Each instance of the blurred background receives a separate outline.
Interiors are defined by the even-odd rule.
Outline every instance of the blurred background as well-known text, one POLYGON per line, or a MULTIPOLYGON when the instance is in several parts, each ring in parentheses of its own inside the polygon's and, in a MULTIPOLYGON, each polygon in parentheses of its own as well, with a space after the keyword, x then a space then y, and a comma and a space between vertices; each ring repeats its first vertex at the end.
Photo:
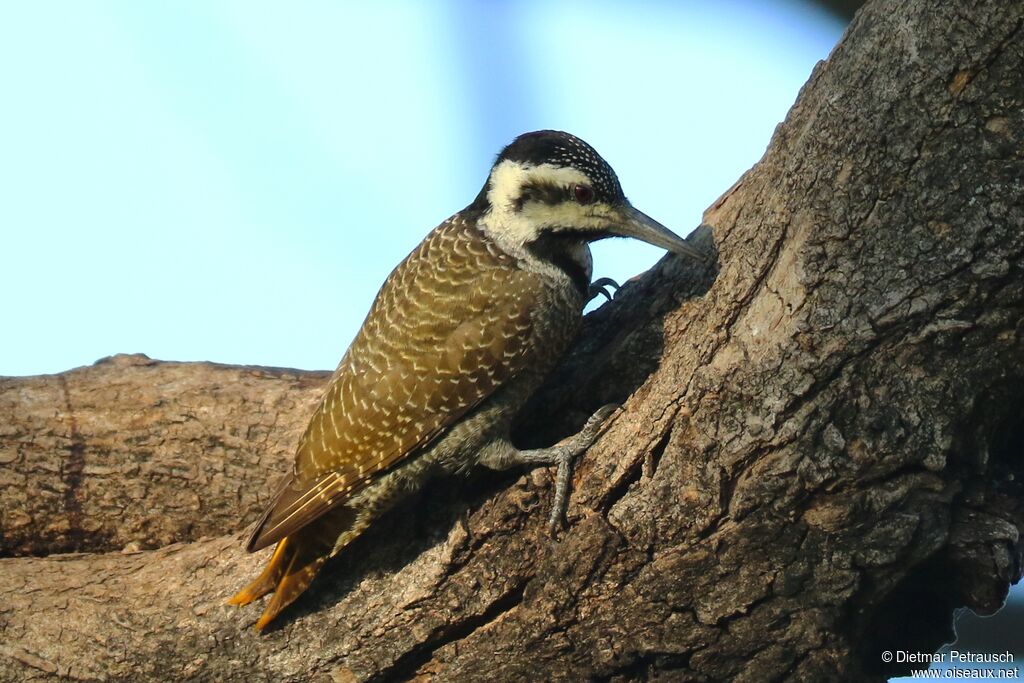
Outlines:
MULTIPOLYGON (((0 111, 0 280, 7 332, 0 337, 0 376, 59 372, 119 352, 141 352, 155 358, 326 369, 336 366, 386 276, 429 230, 475 198, 498 151, 520 133, 541 128, 565 129, 589 141, 616 168, 628 197, 641 209, 684 235, 699 224, 702 211, 758 159, 817 61, 825 58, 845 27, 842 16, 805 0, 692 2, 394 1, 374 3, 313 0, 296 3, 237 1, 157 3, 126 0, 84 3, 39 0, 0 3, 0 68, 4 105, 0 111)), ((622 281, 650 267, 664 252, 632 241, 620 240, 597 245, 595 274, 622 281)))
MULTIPOLYGON (((41 0, 0 5, 0 255, 5 331, 0 338, 0 375, 52 374, 119 352, 141 352, 155 358, 324 369, 336 366, 383 279, 432 227, 474 199, 498 150, 521 132, 543 128, 565 129, 586 139, 614 166, 633 204, 684 235, 699 224, 702 211, 758 159, 817 61, 826 58, 860 1, 791 0, 507 2, 482 0, 270 3, 247 0, 167 3, 120 1, 77 3, 41 0)), ((663 251, 620 239, 595 246, 596 274, 623 281, 653 265, 663 251)), ((1020 623, 1020 601, 985 622, 967 614, 960 630, 1006 639, 1008 614, 1020 623)))

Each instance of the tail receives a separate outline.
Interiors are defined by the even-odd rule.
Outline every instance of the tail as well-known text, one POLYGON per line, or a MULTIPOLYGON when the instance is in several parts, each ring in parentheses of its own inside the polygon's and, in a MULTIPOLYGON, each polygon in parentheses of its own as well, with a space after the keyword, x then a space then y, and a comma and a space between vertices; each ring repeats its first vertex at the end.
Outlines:
POLYGON ((331 554, 339 537, 351 529, 356 514, 348 508, 340 507, 280 541, 265 569, 252 583, 228 600, 228 604, 243 606, 273 591, 273 596, 255 626, 260 632, 289 605, 303 593, 331 554))
POLYGON ((283 576, 294 554, 290 538, 286 538, 278 543, 270 560, 259 577, 238 593, 227 601, 230 605, 243 606, 273 591, 283 576))
POLYGON ((243 606, 273 591, 274 595, 256 624, 256 630, 262 630, 286 607, 293 602, 304 592, 328 557, 331 548, 317 543, 310 543, 300 532, 279 542, 270 561, 258 578, 228 601, 229 604, 243 606))

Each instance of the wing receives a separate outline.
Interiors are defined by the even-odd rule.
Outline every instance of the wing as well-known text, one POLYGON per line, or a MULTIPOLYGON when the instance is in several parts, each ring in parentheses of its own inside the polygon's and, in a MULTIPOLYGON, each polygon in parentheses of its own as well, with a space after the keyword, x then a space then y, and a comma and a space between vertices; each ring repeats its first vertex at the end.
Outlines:
POLYGON ((537 275, 517 268, 514 259, 484 240, 478 232, 454 221, 438 227, 389 277, 377 297, 361 329, 331 381, 299 444, 294 470, 252 535, 247 548, 252 552, 283 539, 362 490, 371 479, 437 438, 444 430, 530 364, 531 313, 542 286, 537 275))

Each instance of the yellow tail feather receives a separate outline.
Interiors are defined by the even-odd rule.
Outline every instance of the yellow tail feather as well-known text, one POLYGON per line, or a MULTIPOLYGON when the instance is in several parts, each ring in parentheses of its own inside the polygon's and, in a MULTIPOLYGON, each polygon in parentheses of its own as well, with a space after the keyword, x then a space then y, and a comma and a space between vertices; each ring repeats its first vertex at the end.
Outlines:
POLYGON ((346 507, 339 507, 280 541, 267 565, 259 577, 237 594, 228 600, 229 604, 243 606, 269 593, 274 593, 264 612, 256 623, 256 630, 262 630, 306 590, 322 566, 331 555, 336 543, 340 547, 356 537, 367 523, 356 524, 356 512, 346 507))
POLYGON ((309 549, 300 547, 293 556, 282 578, 277 585, 273 595, 265 610, 254 627, 261 631, 283 610, 300 596, 308 587, 319 570, 327 559, 327 555, 323 553, 321 549, 309 549))
POLYGON ((291 561, 294 552, 287 537, 279 542, 269 562, 261 574, 250 584, 227 601, 229 605, 244 606, 272 591, 284 575, 287 568, 291 561))

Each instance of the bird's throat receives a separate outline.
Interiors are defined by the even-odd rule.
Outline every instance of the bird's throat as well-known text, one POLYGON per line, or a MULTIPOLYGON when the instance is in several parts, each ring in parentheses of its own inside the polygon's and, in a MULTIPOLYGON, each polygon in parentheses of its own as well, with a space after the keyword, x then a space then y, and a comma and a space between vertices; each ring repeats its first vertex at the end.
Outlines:
POLYGON ((578 235, 566 232, 544 232, 536 239, 526 244, 526 251, 537 260, 555 267, 567 275, 576 289, 584 296, 588 293, 593 271, 593 262, 588 243, 578 235))

